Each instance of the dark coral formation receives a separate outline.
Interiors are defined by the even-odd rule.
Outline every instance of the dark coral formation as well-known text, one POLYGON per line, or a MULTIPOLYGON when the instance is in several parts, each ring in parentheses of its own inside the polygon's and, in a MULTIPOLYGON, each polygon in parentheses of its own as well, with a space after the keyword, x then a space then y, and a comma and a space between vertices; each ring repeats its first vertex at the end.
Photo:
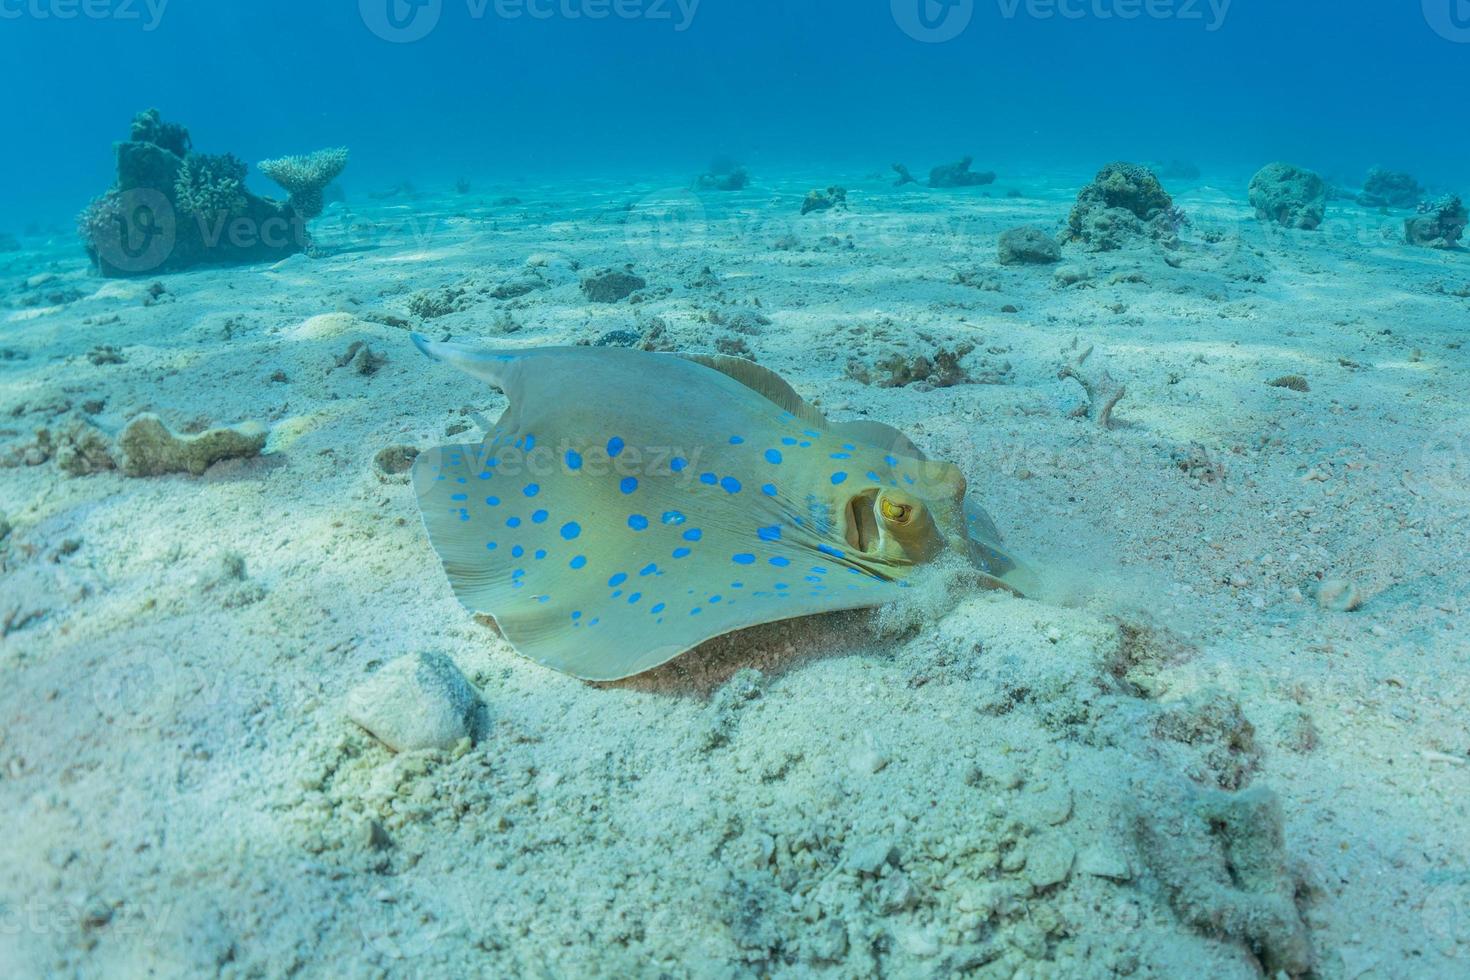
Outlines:
POLYGON ((894 186, 901 187, 911 183, 917 183, 918 181, 912 174, 907 166, 901 163, 896 163, 892 165, 892 169, 898 176, 894 186))
POLYGON ((1170 246, 1176 243, 1178 229, 1185 219, 1152 171, 1140 165, 1126 162, 1114 162, 1103 167, 1092 182, 1081 191, 1069 218, 1068 233, 1072 240, 1081 242, 1094 251, 1112 251, 1122 248, 1132 240, 1148 237, 1170 246))
POLYGON ((803 203, 801 214, 806 215, 812 212, 827 211, 835 208, 845 210, 847 205, 847 192, 843 187, 833 186, 824 191, 814 189, 808 193, 803 203))
POLYGON ((885 388, 916 386, 922 390, 980 383, 1007 383, 1010 369, 1008 364, 996 371, 988 371, 979 378, 973 375, 961 362, 976 349, 973 344, 961 343, 951 348, 940 346, 935 348, 932 354, 895 354, 879 358, 871 366, 855 358, 848 361, 846 376, 863 384, 885 388))
POLYGON ((646 280, 632 272, 630 267, 621 270, 611 269, 598 272, 582 280, 581 289, 589 301, 596 303, 617 303, 647 286, 646 280))
POLYGON ((1268 221, 1288 228, 1311 230, 1319 228, 1324 218, 1328 194, 1327 184, 1315 173, 1289 164, 1277 162, 1267 165, 1254 176, 1249 186, 1249 198, 1259 220, 1268 221))
POLYGON ((730 158, 721 157, 713 161, 707 172, 698 178, 696 183, 697 189, 732 192, 742 190, 750 185, 750 177, 747 169, 730 158))
POLYGON ((309 243, 303 215, 291 205, 257 197, 244 188, 245 165, 234 157, 196 154, 186 127, 163 121, 155 109, 134 118, 130 140, 116 144, 117 178, 113 187, 92 202, 78 218, 78 230, 87 251, 100 273, 109 277, 149 275, 201 266, 273 261, 303 251, 309 243))
POLYGON ((929 180, 929 186, 933 188, 951 188, 988 185, 995 182, 997 175, 993 172, 975 172, 971 170, 973 158, 967 155, 958 162, 938 166, 932 169, 929 180))
POLYGON ((1406 241, 1412 245, 1440 249, 1454 249, 1461 240, 1470 219, 1460 198, 1455 195, 1449 195, 1435 202, 1425 202, 1418 205, 1419 214, 1405 221, 1406 241))
POLYGON ((1357 197, 1358 203, 1366 207, 1402 209, 1414 209, 1423 198, 1424 190, 1415 178, 1406 173, 1388 171, 1381 168, 1373 168, 1369 173, 1362 193, 1357 197))

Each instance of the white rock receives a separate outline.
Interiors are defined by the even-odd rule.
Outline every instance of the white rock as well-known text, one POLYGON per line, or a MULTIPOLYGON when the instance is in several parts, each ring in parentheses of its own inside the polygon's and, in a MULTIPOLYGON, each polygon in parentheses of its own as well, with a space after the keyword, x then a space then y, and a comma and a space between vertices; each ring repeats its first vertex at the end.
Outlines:
POLYGON ((448 657, 438 653, 421 653, 400 658, 379 670, 375 675, 352 690, 346 698, 346 716, 395 751, 411 751, 429 749, 449 749, 471 735, 471 717, 479 702, 476 692, 448 657))

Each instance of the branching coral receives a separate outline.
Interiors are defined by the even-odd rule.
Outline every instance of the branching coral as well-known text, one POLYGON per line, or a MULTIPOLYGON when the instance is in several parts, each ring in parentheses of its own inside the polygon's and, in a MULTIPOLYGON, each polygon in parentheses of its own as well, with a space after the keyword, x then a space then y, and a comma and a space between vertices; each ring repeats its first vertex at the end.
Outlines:
POLYGON ((259 170, 286 190, 290 196, 290 202, 305 219, 311 219, 320 215, 324 208, 324 190, 346 167, 350 155, 346 148, 334 148, 319 151, 305 156, 294 156, 264 161, 258 164, 259 170))
POLYGON ((243 184, 247 169, 245 164, 231 154, 211 155, 190 153, 185 159, 176 179, 174 188, 177 207, 181 212, 206 217, 235 212, 244 207, 245 202, 243 184))

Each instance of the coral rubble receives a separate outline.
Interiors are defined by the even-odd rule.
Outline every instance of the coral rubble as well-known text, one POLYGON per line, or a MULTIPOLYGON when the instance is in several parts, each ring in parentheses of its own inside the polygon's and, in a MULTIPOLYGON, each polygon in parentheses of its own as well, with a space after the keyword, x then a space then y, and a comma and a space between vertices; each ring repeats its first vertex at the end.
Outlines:
POLYGON ((1102 167, 1092 183, 1083 188, 1069 217, 1068 234, 1072 240, 1082 242, 1092 251, 1114 251, 1122 248, 1132 240, 1149 237, 1171 248, 1177 241, 1177 231, 1185 219, 1152 171, 1138 164, 1115 162, 1102 167))
POLYGON ((994 183, 997 175, 993 172, 976 172, 971 170, 973 158, 967 155, 958 162, 937 166, 932 169, 929 180, 929 186, 933 188, 950 188, 988 185, 994 183))
POLYGON ((801 214, 806 215, 814 211, 827 211, 835 208, 845 210, 847 205, 847 193, 845 189, 834 185, 825 191, 814 189, 808 193, 803 203, 801 214))
POLYGON ((998 260, 1001 265, 1050 264, 1059 261, 1061 253, 1058 245, 1054 238, 1043 229, 1036 226, 1029 225, 1010 229, 1002 233, 998 242, 998 260))
POLYGON ((148 275, 203 266, 278 260, 304 250, 310 242, 304 224, 310 216, 295 205, 256 197, 243 187, 247 167, 233 156, 194 153, 187 128, 163 121, 156 110, 148 110, 134 118, 129 140, 116 144, 116 180, 112 188, 91 202, 78 218, 78 231, 85 248, 100 274, 110 277, 148 275))
POLYGON ((1460 198, 1454 195, 1449 195, 1435 202, 1425 202, 1418 205, 1419 214, 1405 221, 1405 234, 1407 242, 1412 245, 1440 249, 1456 248, 1467 226, 1467 212, 1460 198))
POLYGON ((1289 164, 1277 162, 1267 165, 1254 176, 1249 187, 1249 198, 1258 219, 1295 229, 1316 230, 1324 220, 1328 191, 1326 183, 1315 173, 1289 164))
POLYGON ((1404 209, 1413 209, 1422 199, 1424 190, 1415 178, 1406 173, 1388 171, 1381 168, 1373 168, 1369 173, 1362 192, 1357 199, 1358 203, 1366 207, 1404 209))

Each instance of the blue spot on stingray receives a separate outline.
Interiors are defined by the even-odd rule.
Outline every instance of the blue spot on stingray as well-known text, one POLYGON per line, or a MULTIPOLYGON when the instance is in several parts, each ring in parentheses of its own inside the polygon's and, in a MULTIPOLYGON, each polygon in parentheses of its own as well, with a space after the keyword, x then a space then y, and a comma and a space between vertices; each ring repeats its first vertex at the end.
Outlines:
POLYGON ((526 486, 523 492, 525 496, 529 498, 534 497, 539 493, 540 489, 539 484, 531 483, 526 486))
POLYGON ((884 455, 884 462, 890 466, 896 466, 898 463, 898 459, 892 455, 884 455))
POLYGON ((718 481, 718 477, 713 472, 705 472, 699 478, 701 483, 708 485, 715 485, 718 481))
POLYGON ((821 437, 821 433, 813 430, 807 429, 809 430, 803 430, 804 435, 811 439, 818 439, 821 437))
POLYGON ((786 567, 791 564, 790 559, 783 556, 776 556, 769 559, 769 563, 773 566, 778 567, 786 567))
POLYGON ((612 576, 608 581, 608 585, 611 587, 616 587, 622 584, 628 577, 626 573, 621 572, 612 576))
POLYGON ((690 615, 693 616, 699 615, 702 611, 700 608, 696 607, 690 611, 690 615))
POLYGON ((874 482, 881 482, 880 478, 876 472, 869 470, 866 475, 867 479, 874 482))
POLYGON ((583 615, 581 611, 573 611, 571 614, 571 619, 575 621, 580 619, 583 615))
POLYGON ((781 540, 781 528, 777 526, 758 528, 757 535, 760 540, 771 542, 781 540))
POLYGON ((832 474, 831 479, 831 483, 834 485, 838 485, 844 482, 847 478, 847 473, 838 471, 832 474))
POLYGON ((844 450, 851 452, 856 450, 856 446, 850 443, 844 443, 841 448, 844 450))
POLYGON ((547 519, 549 515, 548 511, 543 509, 535 511, 532 515, 532 521, 537 524, 544 523, 547 519))
POLYGON ((492 541, 487 543, 486 548, 492 551, 498 549, 498 544, 492 541))
POLYGON ((916 481, 912 476, 908 474, 904 474, 903 478, 905 482, 910 485, 914 485, 916 481))
POLYGON ((575 570, 580 569, 586 565, 587 559, 583 555, 578 555, 571 560, 569 567, 575 570))
POLYGON ((768 483, 763 485, 761 489, 764 494, 771 497, 776 497, 778 493, 778 489, 775 484, 768 483))
POLYGON ((581 531, 580 525, 575 522, 569 522, 560 528, 560 533, 563 539, 570 541, 575 539, 580 535, 581 531))
POLYGON ((678 547, 672 553, 672 558, 679 559, 686 557, 691 553, 690 549, 683 547, 678 547))
POLYGON ((623 494, 632 494, 637 490, 638 484, 638 480, 634 477, 630 476, 622 479, 620 483, 620 489, 623 494))
POLYGON ((735 589, 740 589, 744 588, 744 583, 739 581, 735 581, 731 583, 731 587, 735 589))
POLYGON ((675 511, 668 511, 663 514, 661 519, 664 524, 672 526, 683 524, 688 519, 681 512, 675 511))
POLYGON ((606 448, 607 453, 610 458, 615 458, 620 455, 625 446, 624 440, 620 437, 614 436, 608 442, 606 448))
POLYGON ((769 463, 778 465, 783 462, 783 457, 780 451, 774 448, 765 450, 764 457, 769 463))
POLYGON ((500 498, 493 496, 488 496, 485 501, 486 504, 491 507, 497 507, 501 503, 500 498))
POLYGON ((534 447, 535 443, 535 437, 529 434, 525 437, 524 444, 524 450, 527 452, 531 451, 534 447))
POLYGON ((740 492, 742 487, 739 481, 732 477, 727 476, 720 480, 720 485, 728 494, 736 494, 740 492))
POLYGON ((640 578, 657 573, 658 569, 656 563, 651 563, 639 571, 640 578))
POLYGON ((682 534, 683 539, 687 541, 696 542, 702 538, 702 530, 695 528, 693 528, 686 531, 682 534))
POLYGON ((812 583, 819 583, 823 580, 818 576, 813 575, 805 576, 805 581, 812 583))
POLYGON ((845 556, 842 551, 826 544, 820 544, 817 549, 823 553, 842 560, 845 556))
POLYGON ((512 556, 518 558, 523 556, 525 552, 524 547, 517 545, 512 548, 512 556))
POLYGON ((520 517, 512 517, 506 520, 506 526, 510 528, 518 528, 522 523, 520 517))
POLYGON ((740 553, 732 556, 732 560, 737 564, 746 565, 753 565, 756 559, 754 555, 749 553, 740 553))
POLYGON ((830 458, 837 460, 845 460, 851 458, 851 454, 847 453, 834 453, 830 454, 830 458))
POLYGON ((634 593, 629 596, 628 600, 629 604, 634 604, 638 602, 642 597, 641 593, 634 593))
POLYGON ((671 472, 677 473, 682 472, 688 465, 687 460, 681 457, 673 457, 670 463, 671 472))
POLYGON ((546 558, 547 554, 546 550, 542 549, 538 549, 534 554, 534 558, 537 560, 542 560, 546 558))
POLYGON ((581 455, 573 450, 568 450, 565 457, 567 467, 571 470, 576 471, 581 469, 583 462, 581 455))
POLYGON ((728 442, 732 445, 738 445, 743 444, 745 440, 741 437, 737 435, 738 436, 731 436, 728 442))
POLYGON ((468 501, 468 495, 461 493, 452 495, 451 500, 458 502, 468 501))
POLYGON ((664 611, 667 606, 663 603, 659 603, 650 608, 650 613, 656 615, 664 611))
POLYGON ((627 523, 630 528, 636 531, 644 531, 649 525, 649 521, 645 516, 638 514, 632 514, 628 519, 627 523))
POLYGON ((787 583, 777 582, 774 587, 778 590, 784 590, 789 588, 789 585, 787 583))
POLYGON ((623 594, 621 589, 616 589, 611 594, 611 598, 619 598, 623 594))
POLYGON ((708 601, 711 605, 722 601, 722 596, 718 595, 713 595, 708 601))
POLYGON ((782 444, 789 446, 795 446, 797 443, 797 439, 790 437, 782 437, 782 444))
POLYGON ((491 479, 492 475, 488 470, 479 474, 479 479, 483 481, 491 479))

